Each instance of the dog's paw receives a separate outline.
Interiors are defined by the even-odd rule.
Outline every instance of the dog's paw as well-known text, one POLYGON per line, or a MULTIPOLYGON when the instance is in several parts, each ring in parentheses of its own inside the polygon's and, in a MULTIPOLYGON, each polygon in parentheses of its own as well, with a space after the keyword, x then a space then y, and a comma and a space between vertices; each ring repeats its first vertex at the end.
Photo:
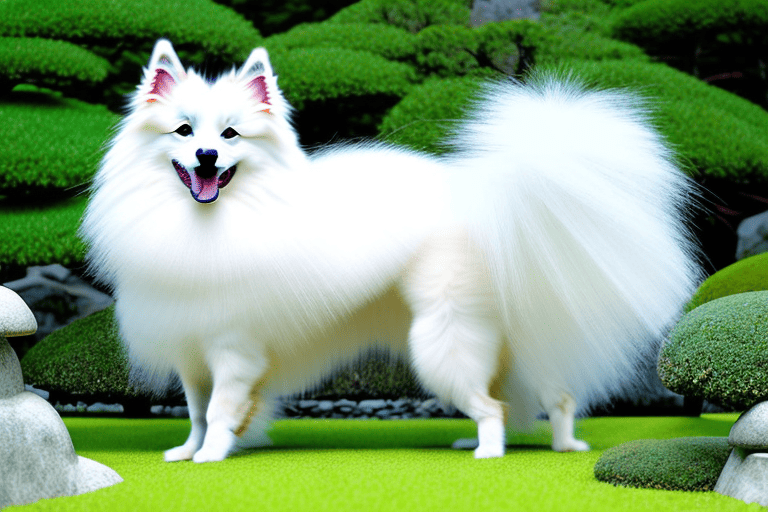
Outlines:
POLYGON ((553 443, 552 448, 554 451, 561 452, 573 452, 590 451, 590 446, 586 442, 572 438, 562 442, 557 443, 553 443))
POLYGON ((503 444, 501 446, 495 445, 481 445, 476 448, 474 452, 474 458, 479 459, 492 458, 496 458, 503 457, 505 453, 505 448, 503 444))
POLYGON ((221 450, 206 448, 204 447, 196 452, 192 458, 193 462, 197 463, 216 462, 224 460, 228 456, 229 452, 228 450, 223 451, 221 450))
POLYGON ((164 460, 167 462, 175 462, 184 460, 188 460, 192 459, 195 452, 194 447, 190 447, 185 444, 168 450, 164 452, 164 460))

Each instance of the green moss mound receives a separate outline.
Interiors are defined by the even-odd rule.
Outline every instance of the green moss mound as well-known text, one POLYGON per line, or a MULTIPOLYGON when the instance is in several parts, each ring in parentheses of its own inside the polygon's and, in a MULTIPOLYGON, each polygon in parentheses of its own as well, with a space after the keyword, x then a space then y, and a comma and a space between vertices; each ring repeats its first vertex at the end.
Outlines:
POLYGON ((114 316, 114 306, 88 316, 52 333, 36 344, 21 360, 22 371, 26 383, 55 393, 60 392, 68 394, 83 394, 91 396, 128 397, 140 396, 138 392, 129 385, 126 353, 120 341, 114 316))
POLYGON ((705 280, 700 286, 686 307, 686 313, 706 303, 719 298, 745 292, 768 290, 768 252, 743 259, 720 270, 705 280))
POLYGON ((265 46, 271 51, 278 48, 290 49, 316 47, 332 47, 366 51, 389 59, 400 60, 413 56, 415 49, 415 36, 401 28, 384 24, 362 23, 306 23, 297 26, 286 32, 268 38, 265 42, 265 46))
POLYGON ((620 486, 683 491, 712 491, 730 453, 730 448, 726 437, 687 437, 664 440, 646 439, 631 441, 606 450, 594 466, 594 474, 598 480, 620 486))
POLYGON ((483 80, 477 77, 469 76, 460 78, 435 79, 429 80, 417 87, 387 114, 380 125, 380 137, 387 141, 434 153, 445 153, 449 148, 441 143, 452 132, 479 91, 483 80))
POLYGON ((762 134, 768 133, 768 114, 757 105, 662 64, 653 64, 635 60, 568 60, 542 67, 562 73, 569 73, 602 87, 630 88, 649 98, 660 130, 677 152, 685 158, 686 167, 692 167, 708 179, 726 180, 732 184, 768 185, 768 141, 762 134))
POLYGON ((656 49, 670 45, 681 45, 692 48, 706 38, 714 38, 721 33, 740 33, 746 36, 754 35, 763 40, 765 32, 768 28, 768 4, 763 0, 698 0, 694 3, 687 0, 647 0, 629 8, 619 14, 615 21, 613 33, 617 38, 633 42, 649 49, 656 49))
POLYGON ((470 10, 466 1, 456 0, 362 0, 341 10, 327 21, 334 23, 387 23, 404 29, 410 32, 415 33, 430 25, 463 25, 468 26, 470 19, 470 10))
POLYGON ((104 45, 111 41, 122 44, 132 41, 151 41, 162 37, 169 38, 177 45, 192 45, 209 53, 242 60, 262 39, 258 31, 240 15, 209 0, 188 0, 182 3, 166 0, 112 0, 108 2, 97 0, 38 0, 31 2, 20 0, 4 0, 0 5, 0 35, 18 37, 38 37, 104 45))
POLYGON ((409 90, 416 78, 414 68, 404 63, 392 61, 368 52, 338 48, 319 48, 299 48, 285 52, 278 52, 270 57, 279 75, 279 84, 294 107, 301 109, 305 103, 315 101, 326 101, 346 97, 378 95, 401 97, 409 90))
POLYGON ((658 362, 658 373, 662 382, 668 389, 685 396, 697 396, 732 410, 745 410, 768 397, 768 291, 759 291, 726 296, 706 303, 683 316, 670 334, 667 342, 662 348, 658 362))
POLYGON ((106 78, 109 71, 109 62, 89 51, 69 42, 26 37, 16 38, 0 37, 0 84, 5 85, 8 90, 15 84, 31 81, 44 86, 70 85, 74 82, 82 82, 89 85, 101 82, 106 78))
POLYGON ((4 265, 27 266, 57 263, 67 266, 76 266, 82 263, 85 252, 84 245, 77 235, 77 230, 86 205, 85 196, 70 199, 53 201, 45 204, 8 203, 0 202, 0 261, 4 265))
POLYGON ((18 88, 0 103, 0 139, 4 144, 4 164, 0 169, 0 194, 19 199, 25 196, 56 195, 60 197, 62 191, 85 185, 89 182, 97 168, 102 148, 118 118, 104 106, 91 104, 42 91, 22 90, 18 88))

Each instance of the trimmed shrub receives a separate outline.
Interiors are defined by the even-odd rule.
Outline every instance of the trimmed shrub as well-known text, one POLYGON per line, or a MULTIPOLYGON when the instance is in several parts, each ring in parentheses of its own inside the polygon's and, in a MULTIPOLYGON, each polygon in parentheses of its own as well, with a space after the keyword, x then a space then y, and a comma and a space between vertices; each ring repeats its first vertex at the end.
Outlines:
POLYGON ((76 235, 86 203, 85 196, 72 199, 61 200, 39 205, 30 205, 15 203, 0 202, 0 263, 3 267, 10 266, 20 267, 58 263, 67 266, 76 266, 81 264, 84 258, 85 248, 82 242, 76 235))
POLYGON ((39 37, 65 40, 96 46, 109 46, 110 42, 143 41, 153 40, 163 37, 169 38, 176 44, 188 44, 212 54, 243 60, 262 39, 257 30, 238 14, 209 0, 190 0, 180 3, 169 0, 114 0, 107 2, 96 0, 38 0, 31 2, 20 0, 4 0, 0 5, 0 35, 18 37, 39 37))
POLYGON ((547 66, 560 72, 564 70, 602 87, 627 87, 638 91, 652 99, 651 105, 657 113, 660 130, 687 161, 702 174, 702 179, 726 180, 734 184, 768 184, 768 139, 761 135, 768 133, 768 113, 750 102, 661 64, 650 64, 634 60, 626 61, 605 60, 601 61, 572 60, 547 66))
POLYGON ((478 43, 478 59, 481 65, 497 70, 507 75, 521 74, 534 65, 535 55, 544 40, 544 30, 542 24, 527 20, 511 20, 493 23, 488 23, 474 29, 478 43))
POLYGON ((625 443, 607 450, 601 456, 594 468, 595 477, 599 480, 615 485, 655 489, 687 491, 712 491, 725 465, 731 450, 726 437, 689 437, 663 440, 638 440, 625 443))
POLYGON ((692 48, 703 40, 712 39, 723 33, 740 33, 747 37, 754 37, 761 41, 768 42, 768 5, 764 0, 702 0, 692 3, 688 0, 647 0, 629 8, 618 15, 614 23, 613 32, 616 37, 634 43, 651 50, 656 50, 671 46, 686 45, 692 48))
POLYGON ((112 397, 134 397, 142 395, 129 384, 129 374, 125 349, 120 341, 114 316, 114 305, 106 309, 76 321, 48 335, 28 351, 21 361, 22 371, 26 383, 48 390, 53 394, 67 394, 112 397))
POLYGON ((553 64, 566 59, 601 60, 636 60, 648 62, 650 58, 638 46, 606 37, 596 32, 588 31, 565 25, 544 22, 542 31, 537 46, 538 50, 536 54, 538 64, 553 64))
POLYGON ((328 101, 351 96, 382 95, 401 97, 409 90, 416 79, 415 70, 407 64, 390 61, 380 56, 367 52, 335 48, 302 48, 284 52, 279 52, 271 57, 276 71, 279 75, 279 84, 294 107, 301 109, 306 102, 323 100, 328 101))
POLYGON ((268 49, 278 48, 289 49, 315 47, 331 47, 365 51, 393 60, 405 60, 415 55, 415 36, 398 27, 384 24, 364 23, 325 23, 319 24, 307 23, 295 27, 288 31, 268 38, 264 43, 268 49))
POLYGON ((16 38, 0 37, 0 93, 8 91, 18 84, 24 82, 32 82, 42 86, 57 87, 72 87, 73 83, 80 82, 90 85, 103 81, 109 72, 110 62, 84 49, 69 42, 26 37, 16 38))
POLYGON ((452 131, 479 91, 483 80, 477 77, 470 76, 459 78, 437 79, 429 80, 417 87, 387 114, 379 127, 380 137, 386 141, 437 154, 447 152, 449 148, 441 144, 452 131))
POLYGON ((25 197, 55 195, 64 190, 82 186, 89 182, 96 170, 101 154, 101 149, 118 118, 104 107, 85 103, 80 101, 42 92, 34 92, 27 88, 13 92, 0 106, 0 140, 4 141, 4 164, 0 172, 0 194, 17 201, 25 197))
POLYGON ((387 23, 415 33, 430 25, 460 25, 469 26, 470 16, 470 10, 466 2, 455 0, 362 0, 340 11, 327 21, 334 23, 387 23))
POLYGON ((459 25, 434 25, 426 27, 417 34, 416 39, 417 49, 416 62, 419 68, 423 73, 446 77, 447 76, 458 76, 467 74, 479 66, 476 57, 478 46, 476 32, 469 28, 459 25))
POLYGON ((669 335, 669 339, 662 348, 658 362, 658 374, 663 384, 669 389, 682 395, 700 397, 731 410, 744 410, 768 398, 768 291, 759 291, 731 295, 710 301, 684 315, 669 335))
POLYGON ((719 298, 744 292, 768 290, 768 253, 763 253, 739 261, 722 269, 711 276, 702 283, 684 310, 688 312, 706 303, 719 298))

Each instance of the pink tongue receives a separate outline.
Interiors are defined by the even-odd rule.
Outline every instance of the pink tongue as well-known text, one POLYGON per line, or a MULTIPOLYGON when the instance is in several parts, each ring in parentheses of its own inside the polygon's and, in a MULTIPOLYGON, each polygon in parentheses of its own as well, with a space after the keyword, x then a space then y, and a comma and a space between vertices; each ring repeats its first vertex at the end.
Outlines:
POLYGON ((206 179, 201 178, 195 173, 191 173, 191 190, 197 200, 202 202, 214 200, 218 193, 218 176, 214 175, 213 177, 206 179))

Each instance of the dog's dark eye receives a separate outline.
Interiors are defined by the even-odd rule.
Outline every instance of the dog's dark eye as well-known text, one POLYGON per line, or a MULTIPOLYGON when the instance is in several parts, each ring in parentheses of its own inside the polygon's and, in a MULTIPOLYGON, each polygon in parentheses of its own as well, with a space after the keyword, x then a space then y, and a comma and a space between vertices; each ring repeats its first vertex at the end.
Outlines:
POLYGON ((221 136, 225 139, 231 139, 240 134, 237 131, 230 127, 228 127, 222 132, 221 136))
POLYGON ((188 124, 182 124, 182 125, 178 127, 174 132, 184 137, 186 137, 192 134, 193 132, 192 127, 188 124))

